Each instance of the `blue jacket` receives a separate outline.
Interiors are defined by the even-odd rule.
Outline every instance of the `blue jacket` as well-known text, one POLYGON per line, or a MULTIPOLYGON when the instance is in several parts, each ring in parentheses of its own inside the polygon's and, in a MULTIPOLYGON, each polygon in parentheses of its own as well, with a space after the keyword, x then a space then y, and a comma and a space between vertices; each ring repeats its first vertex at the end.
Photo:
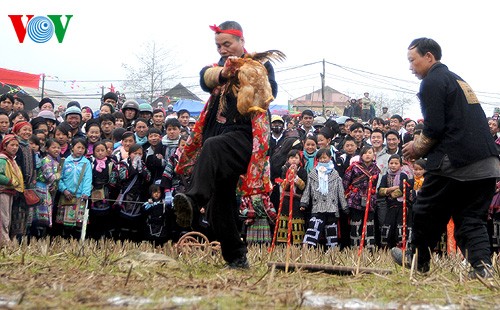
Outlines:
POLYGON ((92 187, 92 166, 88 159, 84 157, 75 160, 71 154, 65 161, 62 171, 61 178, 59 182, 59 191, 64 193, 64 190, 67 190, 73 194, 75 194, 75 189, 78 183, 83 166, 86 163, 84 174, 81 182, 76 191, 76 197, 81 197, 82 195, 86 195, 90 198, 92 187))

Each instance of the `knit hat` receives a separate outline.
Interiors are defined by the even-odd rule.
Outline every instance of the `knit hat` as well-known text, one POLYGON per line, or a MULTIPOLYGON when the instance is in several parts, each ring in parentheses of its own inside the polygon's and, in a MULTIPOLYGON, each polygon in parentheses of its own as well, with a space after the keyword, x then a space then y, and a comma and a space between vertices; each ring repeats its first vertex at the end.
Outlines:
POLYGON ((70 106, 72 107, 67 108, 65 112, 65 119, 68 115, 72 114, 76 114, 80 115, 81 118, 82 114, 82 113, 79 107, 75 106, 70 106))
POLYGON ((51 120, 55 122, 57 122, 54 112, 46 110, 43 110, 39 112, 37 116, 46 119, 51 120))
POLYGON ((41 109, 41 108, 44 104, 48 102, 49 103, 51 104, 53 109, 54 109, 55 106, 53 102, 50 98, 46 97, 47 98, 43 98, 40 102, 38 106, 39 106, 39 109, 41 109))
POLYGON ((75 106, 79 109, 81 109, 81 107, 78 101, 71 101, 67 104, 67 108, 69 108, 75 106))
POLYGON ((12 131, 15 135, 16 134, 25 126, 30 126, 31 128, 31 124, 29 122, 25 121, 22 121, 17 123, 12 127, 12 131))
POLYGON ((115 101, 116 102, 118 102, 118 95, 117 97, 116 93, 112 92, 109 92, 107 93, 103 96, 102 101, 105 102, 107 98, 108 99, 111 99, 115 101))

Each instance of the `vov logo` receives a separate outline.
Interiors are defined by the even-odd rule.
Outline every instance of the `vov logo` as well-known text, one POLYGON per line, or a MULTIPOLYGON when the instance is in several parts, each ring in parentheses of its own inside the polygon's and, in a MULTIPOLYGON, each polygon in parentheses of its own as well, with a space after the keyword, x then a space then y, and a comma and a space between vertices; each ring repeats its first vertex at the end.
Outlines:
POLYGON ((61 20, 62 15, 56 15, 38 16, 34 17, 34 15, 8 15, 11 20, 19 41, 19 43, 23 43, 27 34, 32 41, 36 43, 45 43, 49 41, 55 32, 59 44, 63 42, 70 21, 73 15, 66 15, 66 22, 64 27, 61 20), (24 25, 22 20, 23 16, 27 16, 27 21, 24 25))

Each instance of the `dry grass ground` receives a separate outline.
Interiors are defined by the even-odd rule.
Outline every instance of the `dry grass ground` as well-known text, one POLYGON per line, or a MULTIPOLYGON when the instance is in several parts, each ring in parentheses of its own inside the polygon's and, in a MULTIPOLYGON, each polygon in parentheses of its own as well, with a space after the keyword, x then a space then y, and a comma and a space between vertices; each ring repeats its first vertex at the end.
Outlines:
MULTIPOLYGON (((128 307, 132 308, 241 309, 286 309, 319 307, 324 308, 418 308, 420 304, 432 307, 459 308, 500 308, 500 285, 498 275, 490 282, 467 279, 467 270, 459 257, 435 258, 431 266, 431 273, 426 276, 413 274, 394 265, 386 251, 362 254, 361 267, 389 269, 393 273, 384 275, 373 274, 339 275, 299 270, 287 273, 267 266, 268 261, 285 261, 285 250, 279 246, 270 256, 265 248, 250 247, 248 256, 251 264, 250 270, 223 269, 224 264, 219 254, 208 251, 197 251, 179 254, 175 247, 170 244, 155 249, 151 244, 117 243, 106 241, 99 242, 87 241, 82 248, 75 240, 57 240, 50 244, 48 240, 39 240, 27 245, 12 245, 0 249, 0 308, 119 308, 128 307)), ((292 247, 291 262, 355 267, 358 260, 356 251, 333 251, 325 253, 313 249, 307 250, 292 247)))

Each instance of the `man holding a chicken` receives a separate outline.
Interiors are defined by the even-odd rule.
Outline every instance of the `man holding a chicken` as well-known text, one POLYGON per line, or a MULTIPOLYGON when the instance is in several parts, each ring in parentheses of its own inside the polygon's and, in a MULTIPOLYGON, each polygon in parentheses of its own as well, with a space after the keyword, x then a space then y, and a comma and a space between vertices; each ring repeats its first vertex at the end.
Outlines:
POLYGON ((238 209, 236 195, 237 186, 243 197, 248 196, 247 203, 256 202, 263 205, 267 212, 273 207, 268 204, 267 191, 270 187, 267 183, 269 170, 266 165, 269 131, 269 123, 266 106, 277 95, 277 84, 275 80, 273 67, 269 61, 255 61, 255 54, 247 54, 242 27, 235 21, 226 21, 218 26, 214 25, 209 28, 215 32, 216 48, 221 57, 217 64, 204 67, 200 73, 200 87, 211 95, 192 133, 175 171, 192 176, 190 186, 186 193, 179 193, 175 195, 173 202, 178 224, 183 227, 193 226, 193 216, 205 212, 215 237, 221 244, 222 255, 230 268, 249 268, 246 256, 247 248, 240 236, 238 225, 238 209), (245 102, 256 102, 258 106, 247 107, 245 102), (249 71, 253 72, 254 76, 244 74, 249 71), (250 70, 244 70, 250 66, 255 66, 250 70))

